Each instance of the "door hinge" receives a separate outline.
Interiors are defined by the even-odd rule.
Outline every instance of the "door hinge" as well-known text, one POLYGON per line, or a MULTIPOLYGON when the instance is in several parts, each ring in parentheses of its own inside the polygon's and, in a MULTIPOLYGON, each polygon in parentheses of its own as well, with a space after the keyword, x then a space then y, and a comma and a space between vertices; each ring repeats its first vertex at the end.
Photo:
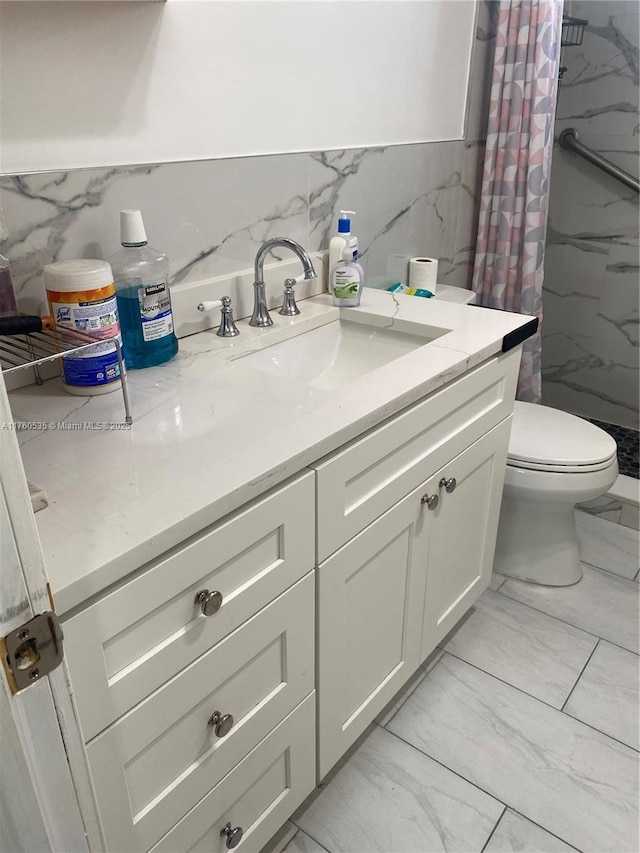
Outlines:
POLYGON ((30 620, 0 639, 0 645, 11 692, 15 693, 29 686, 50 673, 63 661, 63 632, 57 615, 51 610, 34 617, 30 620))

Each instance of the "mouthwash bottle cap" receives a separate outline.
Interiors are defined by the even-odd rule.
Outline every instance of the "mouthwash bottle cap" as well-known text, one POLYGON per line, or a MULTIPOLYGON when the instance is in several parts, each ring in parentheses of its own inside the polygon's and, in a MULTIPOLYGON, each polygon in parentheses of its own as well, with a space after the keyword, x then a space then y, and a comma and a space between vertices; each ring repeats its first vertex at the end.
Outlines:
POLYGON ((147 244, 147 237, 141 213, 139 209, 128 209, 120 211, 120 216, 121 242, 123 246, 141 246, 147 244))
POLYGON ((355 215, 355 211, 347 210, 341 210, 340 213, 341 214, 338 220, 338 233, 345 233, 349 234, 351 230, 351 223, 349 215, 355 215))

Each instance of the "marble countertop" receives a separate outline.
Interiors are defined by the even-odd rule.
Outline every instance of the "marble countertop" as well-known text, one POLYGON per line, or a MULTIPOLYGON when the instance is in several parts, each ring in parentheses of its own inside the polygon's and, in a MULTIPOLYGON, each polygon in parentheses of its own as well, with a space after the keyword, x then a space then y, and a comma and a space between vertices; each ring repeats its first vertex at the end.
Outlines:
POLYGON ((451 330, 437 340, 371 372, 341 391, 326 391, 250 369, 235 357, 285 339, 294 325, 305 331, 337 318, 339 311, 325 294, 302 301, 300 317, 286 319, 274 313, 274 327, 255 330, 242 320, 238 339, 220 339, 210 330, 181 340, 179 355, 166 365, 127 374, 134 424, 126 430, 122 396, 119 392, 87 398, 69 396, 58 379, 10 393, 14 421, 23 424, 18 435, 27 476, 45 490, 50 504, 35 516, 57 611, 61 614, 70 611, 151 560, 377 424, 501 351, 503 338, 532 321, 525 316, 365 289, 360 308, 341 311, 365 313, 368 324, 410 332, 418 325, 451 330))

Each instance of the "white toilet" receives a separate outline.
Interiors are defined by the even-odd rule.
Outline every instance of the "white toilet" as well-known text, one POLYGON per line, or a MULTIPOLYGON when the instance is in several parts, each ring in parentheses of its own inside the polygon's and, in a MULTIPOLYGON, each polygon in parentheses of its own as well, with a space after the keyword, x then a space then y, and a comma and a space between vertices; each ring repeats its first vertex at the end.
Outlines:
POLYGON ((534 583, 555 586, 566 586, 578 582, 582 577, 574 515, 574 504, 598 497, 612 486, 618 475, 616 444, 613 438, 596 426, 571 414, 540 405, 516 401, 514 411, 498 534, 494 569, 507 576, 534 583))

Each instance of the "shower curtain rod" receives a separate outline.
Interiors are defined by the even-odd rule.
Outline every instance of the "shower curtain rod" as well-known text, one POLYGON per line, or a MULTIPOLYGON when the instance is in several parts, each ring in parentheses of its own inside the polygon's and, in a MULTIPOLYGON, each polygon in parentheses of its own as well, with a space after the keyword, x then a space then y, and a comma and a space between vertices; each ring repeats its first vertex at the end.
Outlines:
POLYGON ((568 128, 561 132, 558 141, 561 148, 573 151, 592 163, 636 192, 640 193, 640 181, 631 174, 579 141, 578 131, 574 128, 568 128))

